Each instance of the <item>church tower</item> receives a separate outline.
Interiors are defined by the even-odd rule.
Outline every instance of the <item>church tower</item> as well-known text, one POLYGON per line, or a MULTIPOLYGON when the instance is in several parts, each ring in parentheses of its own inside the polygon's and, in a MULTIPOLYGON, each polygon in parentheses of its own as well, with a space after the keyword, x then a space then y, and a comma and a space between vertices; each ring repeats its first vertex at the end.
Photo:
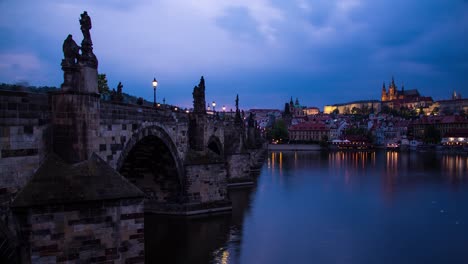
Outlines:
POLYGON ((394 100, 398 98, 397 95, 397 88, 394 81, 394 77, 392 75, 392 79, 389 89, 388 99, 390 100, 394 100))
POLYGON ((381 102, 382 101, 387 101, 388 99, 387 91, 386 90, 385 83, 384 81, 382 88, 381 102))

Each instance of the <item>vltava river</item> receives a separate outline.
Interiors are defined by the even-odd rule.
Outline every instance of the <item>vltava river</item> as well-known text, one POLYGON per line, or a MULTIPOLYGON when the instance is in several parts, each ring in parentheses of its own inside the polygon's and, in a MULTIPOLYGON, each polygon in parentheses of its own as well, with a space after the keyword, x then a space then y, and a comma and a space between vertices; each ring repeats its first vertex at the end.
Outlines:
POLYGON ((211 217, 183 219, 150 215, 145 218, 146 263, 360 263, 468 263, 468 156, 446 155, 431 153, 403 153, 379 151, 374 153, 342 152, 270 152, 255 186, 249 189, 230 189, 230 196, 234 204, 232 214, 211 217))

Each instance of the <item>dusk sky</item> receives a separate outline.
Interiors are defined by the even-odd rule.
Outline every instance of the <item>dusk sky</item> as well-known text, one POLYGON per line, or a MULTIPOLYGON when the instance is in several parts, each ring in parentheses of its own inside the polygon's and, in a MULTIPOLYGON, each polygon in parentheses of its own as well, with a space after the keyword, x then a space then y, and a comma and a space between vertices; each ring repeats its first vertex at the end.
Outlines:
POLYGON ((0 0, 0 82, 11 83, 25 82, 37 86, 59 86, 62 82, 61 60, 63 56, 62 43, 69 33, 79 45, 83 37, 79 22, 80 14, 86 9, 92 20, 91 34, 99 64, 98 72, 107 74, 110 88, 115 88, 120 80, 124 84, 124 92, 152 101, 153 91, 151 83, 154 76, 160 81, 157 92, 158 102, 165 98, 167 103, 190 107, 192 103, 192 90, 203 74, 206 81, 206 101, 233 108, 235 97, 239 94, 241 108, 273 108, 282 109, 291 96, 299 99, 303 105, 320 107, 323 111, 323 105, 359 100, 380 99, 382 83, 388 84, 393 74, 399 87, 404 83, 406 89, 418 89, 422 95, 431 96, 436 100, 449 98, 454 89, 459 91, 464 98, 468 97, 468 0, 393 0, 389 1, 363 0, 195 0, 160 0, 39 1, 0 0))

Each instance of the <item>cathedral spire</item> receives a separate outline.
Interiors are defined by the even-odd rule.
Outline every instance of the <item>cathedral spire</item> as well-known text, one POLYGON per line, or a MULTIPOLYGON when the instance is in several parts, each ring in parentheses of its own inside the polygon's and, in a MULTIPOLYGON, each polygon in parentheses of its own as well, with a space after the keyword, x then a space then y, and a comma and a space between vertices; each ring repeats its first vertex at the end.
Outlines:
POLYGON ((383 82, 382 91, 386 91, 385 82, 383 82))

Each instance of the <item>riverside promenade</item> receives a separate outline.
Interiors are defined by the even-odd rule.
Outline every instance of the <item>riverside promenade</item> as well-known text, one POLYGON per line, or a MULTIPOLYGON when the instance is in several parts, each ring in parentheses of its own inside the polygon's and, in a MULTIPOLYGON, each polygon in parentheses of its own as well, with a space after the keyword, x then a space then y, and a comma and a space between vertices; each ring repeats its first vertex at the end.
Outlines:
POLYGON ((321 150, 321 149, 320 145, 316 144, 269 144, 268 146, 268 150, 271 151, 316 151, 321 150))

